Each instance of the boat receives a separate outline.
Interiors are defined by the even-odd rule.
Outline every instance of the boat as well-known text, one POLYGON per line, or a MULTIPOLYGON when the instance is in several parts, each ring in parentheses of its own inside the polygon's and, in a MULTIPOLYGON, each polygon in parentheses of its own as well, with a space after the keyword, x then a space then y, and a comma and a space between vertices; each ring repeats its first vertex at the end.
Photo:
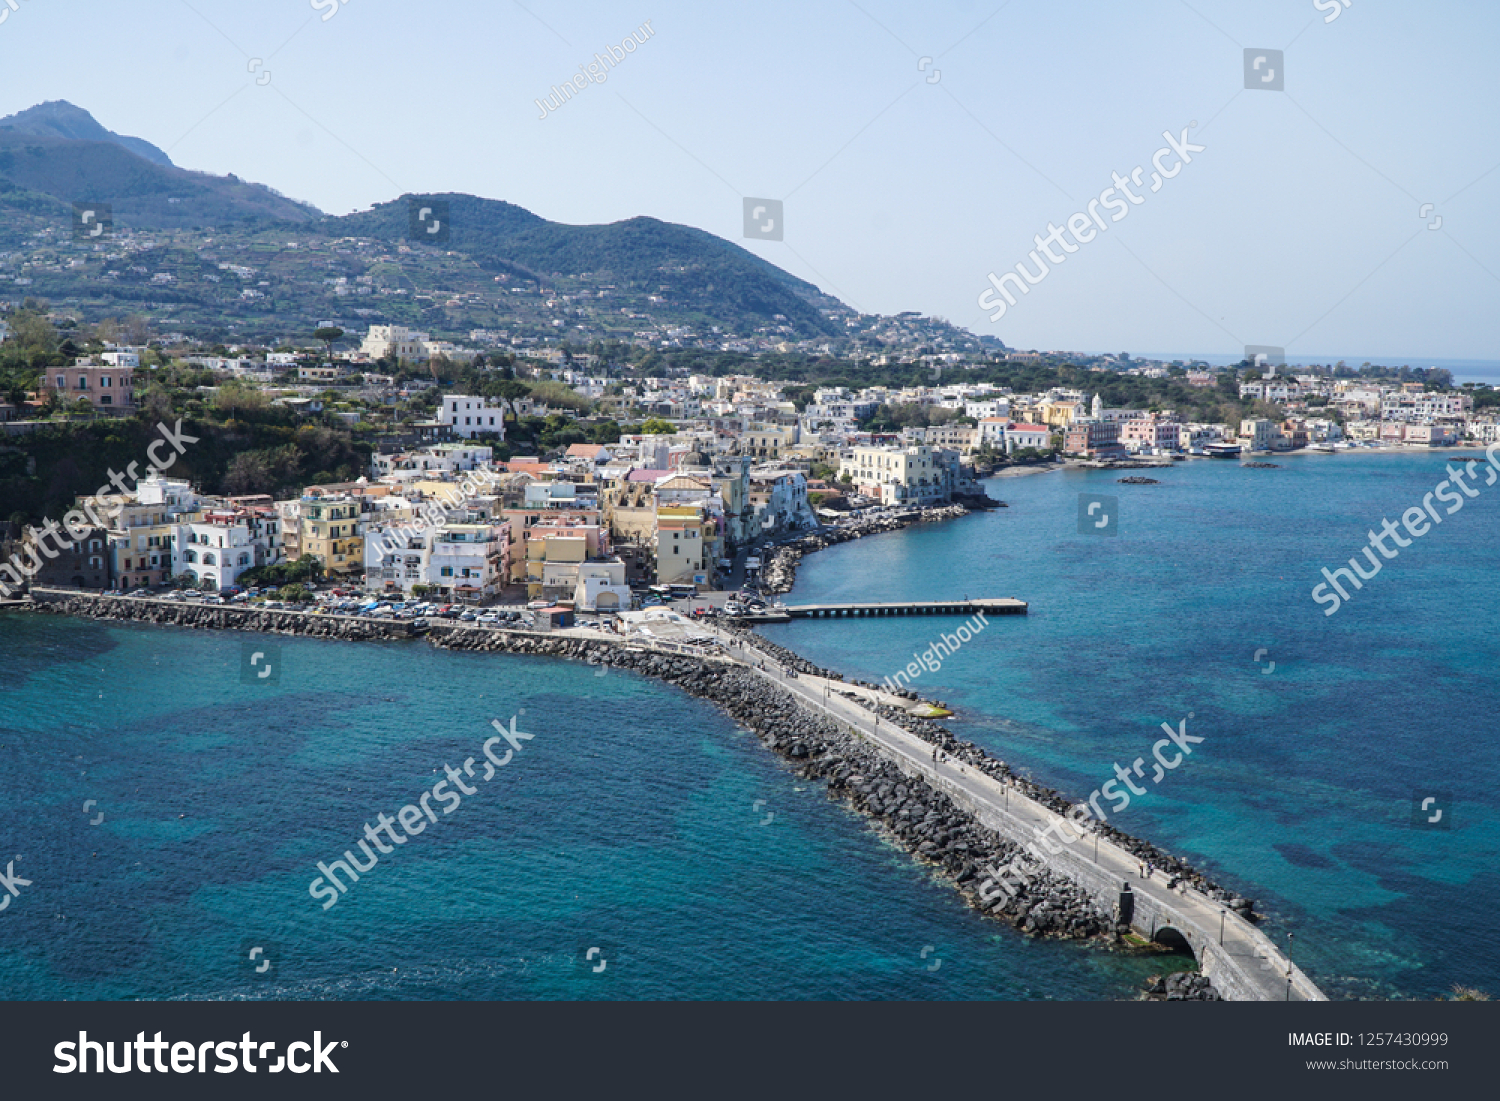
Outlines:
POLYGON ((1316 452, 1334 454, 1338 449, 1331 443, 1318 443, 1309 445, 1308 450, 1316 452))
POLYGON ((1239 456, 1242 451, 1240 445, 1231 443, 1210 443, 1204 445, 1203 451, 1208 457, 1221 458, 1234 458, 1239 456))

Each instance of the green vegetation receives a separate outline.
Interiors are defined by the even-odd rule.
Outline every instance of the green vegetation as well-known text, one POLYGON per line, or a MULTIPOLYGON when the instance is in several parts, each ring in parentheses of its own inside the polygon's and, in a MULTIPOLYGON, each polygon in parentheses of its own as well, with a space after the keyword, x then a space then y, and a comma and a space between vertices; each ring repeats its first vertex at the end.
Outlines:
POLYGON ((247 587, 282 587, 292 584, 321 580, 324 574, 323 564, 313 555, 304 555, 295 561, 255 567, 242 573, 240 577, 240 584, 247 587))
MULTIPOLYGON (((432 199, 449 203, 451 237, 445 248, 468 255, 483 268, 543 287, 557 278, 547 273, 589 273, 621 288, 664 296, 690 319, 746 331, 769 323, 778 312, 802 337, 835 332, 811 301, 818 297, 817 289, 734 244, 700 230, 641 216, 609 225, 575 226, 549 222, 513 204, 460 194, 431 195, 432 199)), ((326 220, 322 229, 332 236, 358 235, 405 243, 410 233, 407 196, 366 211, 326 220)))

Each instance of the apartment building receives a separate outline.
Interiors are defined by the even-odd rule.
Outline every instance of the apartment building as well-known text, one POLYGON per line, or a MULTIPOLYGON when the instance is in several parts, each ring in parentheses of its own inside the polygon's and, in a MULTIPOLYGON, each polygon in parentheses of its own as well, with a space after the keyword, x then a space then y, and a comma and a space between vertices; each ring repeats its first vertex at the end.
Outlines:
POLYGON ((908 447, 858 446, 840 461, 839 479, 852 482, 857 492, 878 499, 885 505, 914 505, 923 506, 945 502, 951 498, 952 487, 934 448, 926 445, 908 447))
POLYGON ((440 596, 463 600, 483 600, 495 597, 508 581, 510 562, 509 524, 504 521, 486 521, 475 523, 452 523, 442 525, 433 530, 427 556, 426 583, 436 588, 440 596))
POLYGON ((44 398, 54 392, 61 401, 87 400, 96 411, 125 415, 134 414, 133 382, 134 368, 127 366, 98 365, 84 359, 72 367, 47 368, 41 375, 41 391, 44 398))
POLYGON ((361 346, 361 352, 373 359, 389 358, 414 363, 426 362, 428 357, 426 345, 429 339, 429 333, 410 330, 402 326, 371 326, 361 346))
POLYGON ((1283 437, 1278 425, 1273 421, 1262 418, 1243 419, 1240 424, 1238 435, 1242 447, 1250 451, 1262 451, 1282 449, 1278 443, 1283 437))
MULTIPOLYGON (((110 539, 115 574, 124 590, 168 584, 177 573, 179 518, 199 510, 199 497, 186 480, 167 479, 154 474, 140 482, 128 496, 119 516, 113 523, 110 539)), ((97 510, 103 502, 88 498, 97 510)))
POLYGON ((333 576, 360 574, 364 568, 364 553, 360 522, 361 500, 349 495, 333 496, 305 496, 300 500, 298 550, 300 555, 311 555, 319 560, 328 574, 333 576))
POLYGON ((1064 452, 1093 459, 1112 459, 1126 457, 1127 451, 1120 441, 1122 422, 1099 419, 1089 419, 1076 423, 1066 431, 1064 442, 1064 452))
POLYGON ((256 566, 272 564, 280 560, 279 518, 273 509, 260 510, 237 507, 209 507, 187 518, 178 525, 176 539, 179 571, 191 576, 200 588, 222 590, 237 586, 241 575, 256 566))
POLYGON ((706 588, 713 571, 715 561, 708 547, 711 521, 706 508, 701 505, 657 506, 656 575, 658 584, 693 584, 706 588))
POLYGON ((444 395, 438 417, 438 422, 449 427, 454 435, 470 439, 483 435, 495 435, 503 440, 505 431, 504 421, 505 407, 488 404, 487 399, 471 395, 444 395))

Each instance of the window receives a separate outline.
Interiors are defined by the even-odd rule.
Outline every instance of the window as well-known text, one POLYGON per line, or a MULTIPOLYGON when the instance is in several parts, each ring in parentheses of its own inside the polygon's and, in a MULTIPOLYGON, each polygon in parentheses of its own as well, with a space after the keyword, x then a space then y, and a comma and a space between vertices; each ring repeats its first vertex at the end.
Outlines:
POLYGON ((445 577, 453 577, 453 567, 441 567, 440 572, 440 576, 445 577))
POLYGON ((112 379, 107 376, 101 376, 100 383, 101 387, 107 388, 112 386, 112 379))
POLYGON ((66 383, 65 376, 61 375, 55 376, 56 389, 66 389, 66 383))

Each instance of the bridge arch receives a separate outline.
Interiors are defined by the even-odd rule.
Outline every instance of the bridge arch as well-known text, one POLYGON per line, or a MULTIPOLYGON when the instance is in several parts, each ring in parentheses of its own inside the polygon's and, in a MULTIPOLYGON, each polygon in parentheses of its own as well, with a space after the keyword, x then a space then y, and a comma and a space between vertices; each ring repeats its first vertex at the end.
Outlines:
POLYGON ((1172 925, 1159 925, 1154 930, 1151 936, 1153 942, 1165 948, 1197 958, 1197 954, 1187 936, 1172 925))

